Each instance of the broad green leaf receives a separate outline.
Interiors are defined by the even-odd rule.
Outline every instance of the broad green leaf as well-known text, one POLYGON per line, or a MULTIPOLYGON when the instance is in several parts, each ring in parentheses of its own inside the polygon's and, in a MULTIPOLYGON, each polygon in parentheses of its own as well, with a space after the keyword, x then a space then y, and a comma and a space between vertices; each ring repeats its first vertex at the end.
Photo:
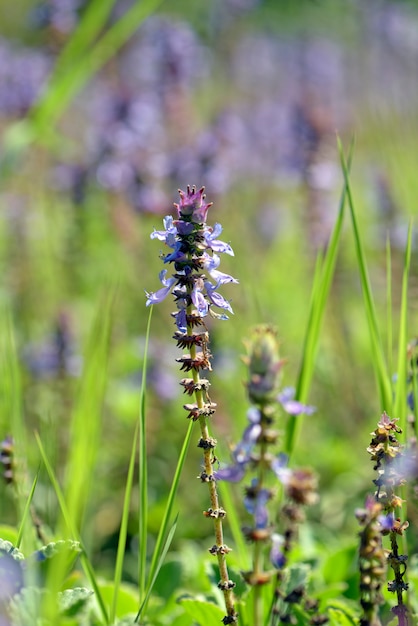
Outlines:
POLYGON ((184 599, 179 602, 187 614, 200 626, 207 626, 210 624, 216 624, 220 623, 225 615, 225 612, 219 607, 211 603, 203 601, 190 599, 184 599))
MULTIPOLYGON (((134 615, 136 614, 138 603, 138 590, 136 586, 120 582, 117 595, 117 601, 115 613, 115 617, 120 618, 124 617, 127 613, 134 615)), ((115 594, 113 582, 104 581, 99 582, 99 586, 104 602, 110 607, 114 601, 115 594)), ((133 617, 130 622, 133 623, 133 617)))
POLYGON ((6 541, 13 545, 17 547, 17 542, 18 532, 16 528, 5 524, 0 524, 0 545, 2 541, 6 541))
POLYGON ((337 608, 329 608, 327 613, 329 617, 329 622, 330 626, 355 626, 358 624, 358 620, 353 617, 349 612, 345 612, 341 609, 337 608))

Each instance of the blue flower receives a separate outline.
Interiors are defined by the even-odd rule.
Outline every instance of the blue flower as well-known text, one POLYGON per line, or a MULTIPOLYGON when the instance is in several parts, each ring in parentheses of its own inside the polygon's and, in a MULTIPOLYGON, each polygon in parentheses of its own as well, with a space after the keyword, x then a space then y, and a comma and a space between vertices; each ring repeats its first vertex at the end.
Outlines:
POLYGON ((177 204, 178 220, 168 215, 163 220, 164 230, 154 230, 150 237, 164 242, 171 251, 162 257, 164 263, 174 263, 176 273, 170 278, 166 278, 166 270, 162 271, 159 276, 163 288, 155 292, 147 292, 147 306, 159 303, 172 291, 178 311, 174 316, 177 328, 183 333, 187 332, 189 325, 199 323, 196 318, 203 318, 209 314, 213 317, 223 320, 229 319, 226 313, 216 313, 212 307, 217 307, 233 314, 231 304, 216 290, 223 284, 239 282, 233 277, 218 270, 220 259, 216 252, 234 255, 230 245, 216 238, 222 233, 222 226, 217 222, 213 228, 206 225, 207 212, 212 203, 205 203, 204 187, 197 191, 195 187, 188 187, 186 192, 179 190, 181 201, 177 204), (214 283, 206 279, 205 270, 214 283))
POLYGON ((290 387, 285 388, 278 394, 277 399, 280 403, 285 411, 290 415, 296 416, 300 414, 305 414, 309 415, 314 413, 317 409, 315 407, 303 404, 293 399, 294 398, 295 390, 290 387))
POLYGON ((219 284, 213 286, 209 281, 205 281, 205 285, 206 291, 207 296, 211 302, 211 303, 220 308, 225 309, 231 313, 233 313, 232 307, 230 305, 228 301, 224 299, 222 295, 215 291, 219 286, 219 284))
POLYGON ((284 536, 274 533, 271 537, 272 545, 270 553, 270 560, 273 565, 276 569, 282 569, 286 564, 286 558, 282 550, 284 543, 284 536))
POLYGON ((252 479, 251 486, 247 491, 244 500, 244 505, 248 513, 254 516, 255 528, 258 529, 265 529, 268 525, 268 518, 267 503, 271 497, 271 491, 264 488, 258 489, 258 479, 252 479))
POLYGON ((216 479, 234 483, 241 481, 245 474, 246 468, 251 459, 251 453, 261 433, 260 416, 259 411, 252 409, 247 414, 250 423, 244 431, 241 441, 237 444, 233 450, 232 455, 234 463, 231 465, 220 469, 215 472, 216 479))
POLYGON ((159 278, 164 287, 156 292, 145 292, 147 296, 146 306, 159 303, 163 301, 172 289, 176 281, 176 278, 172 277, 168 279, 164 278, 167 273, 167 270, 163 269, 159 274, 159 278))
POLYGON ((234 283, 238 284, 238 280, 229 275, 219 271, 216 269, 220 263, 220 257, 214 253, 212 257, 206 253, 203 255, 204 261, 204 269, 207 270, 211 277, 216 281, 218 285, 229 283, 234 283))
POLYGON ((231 255, 229 256, 234 256, 234 253, 230 245, 220 240, 216 239, 221 233, 223 229, 220 223, 215 223, 214 228, 207 227, 204 232, 204 236, 206 247, 211 249, 215 252, 225 253, 231 255))

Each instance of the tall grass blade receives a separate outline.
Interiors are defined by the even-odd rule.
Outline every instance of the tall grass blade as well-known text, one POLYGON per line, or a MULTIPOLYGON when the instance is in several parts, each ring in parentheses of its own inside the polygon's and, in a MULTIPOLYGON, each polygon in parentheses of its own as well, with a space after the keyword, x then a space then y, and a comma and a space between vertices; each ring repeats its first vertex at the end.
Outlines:
POLYGON ((87 348, 84 368, 72 417, 69 447, 69 453, 66 470, 66 482, 65 497, 68 509, 72 517, 72 527, 81 528, 86 507, 93 493, 92 484, 97 453, 100 448, 101 428, 101 413, 107 379, 107 368, 112 315, 112 309, 115 297, 113 289, 99 304, 87 348))
MULTIPOLYGON (((306 402, 313 375, 314 366, 317 352, 320 332, 326 305, 335 268, 339 244, 341 237, 347 188, 345 183, 341 194, 337 219, 334 226, 326 253, 318 256, 316 264, 307 324, 303 347, 301 364, 297 381, 295 395, 296 399, 302 402, 306 402)), ((285 434, 285 451, 290 456, 294 450, 302 424, 302 417, 289 419, 285 434)), ((350 169, 354 145, 352 141, 350 148, 348 163, 350 169)))
POLYGON ((410 222, 408 230, 407 242, 405 251, 403 272, 399 330, 398 341, 398 357, 397 370, 396 389, 393 412, 395 417, 399 418, 399 424, 402 430, 402 435, 404 442, 407 435, 407 396, 408 392, 407 385, 407 363, 408 333, 408 283, 410 268, 412 233, 412 222, 410 222))
POLYGON ((381 410, 390 413, 392 409, 392 393, 390 377, 387 370, 381 338, 379 331, 375 308, 364 251, 359 228, 352 194, 348 167, 345 159, 341 142, 338 137, 338 145, 342 169, 346 185, 347 192, 347 196, 354 236, 357 259, 359 269, 365 308, 372 348, 374 369, 380 398, 381 410))
POLYGON ((20 523, 16 540, 16 547, 19 548, 21 544, 23 535, 27 520, 30 516, 31 507, 39 475, 39 468, 33 481, 32 486, 30 491, 24 508, 22 517, 20 523))
POLYGON ((176 530, 178 515, 177 515, 169 531, 166 539, 164 543, 154 570, 154 573, 151 578, 148 586, 147 591, 137 614, 133 623, 137 623, 144 609, 147 604, 152 590, 160 570, 163 564, 176 530))
POLYGON ((155 579, 158 566, 161 560, 162 553, 167 542, 166 537, 172 514, 173 507, 179 484, 181 475, 191 438, 194 422, 190 421, 180 453, 166 505, 156 542, 151 562, 147 588, 147 593, 149 597, 150 587, 155 579))
POLYGON ((13 452, 15 463, 15 493, 17 513, 20 524, 20 542, 22 542, 24 552, 30 552, 35 549, 34 536, 25 523, 26 509, 28 501, 29 484, 27 482, 27 468, 28 448, 26 428, 23 419, 21 377, 12 319, 9 307, 5 304, 0 312, 0 423, 2 432, 11 435, 14 441, 13 452))
POLYGON ((163 0, 145 0, 134 2, 132 7, 113 25, 88 49, 88 45, 91 41, 108 14, 112 3, 107 0, 105 5, 97 1, 91 10, 85 16, 80 25, 78 34, 74 34, 74 43, 70 42, 63 53, 63 60, 59 60, 43 99, 37 104, 31 115, 37 131, 37 138, 41 139, 41 133, 53 127, 76 95, 95 73, 101 69, 118 51, 134 33, 142 22, 157 9, 163 0), (76 45, 82 45, 84 56, 82 61, 76 51, 76 45), (100 19, 96 28, 93 23, 98 6, 100 9, 99 15, 100 19))
POLYGON ((393 308, 392 299, 392 272, 391 249, 389 236, 388 235, 386 245, 386 297, 387 311, 386 315, 387 319, 387 355, 388 371, 391 376, 393 373, 393 317, 392 312, 393 308))
POLYGON ((147 547, 148 541, 147 535, 148 525, 148 483, 147 460, 146 423, 146 391, 147 363, 149 347, 149 342, 152 314, 153 307, 151 306, 149 312, 145 339, 145 343, 142 372, 140 403, 138 417, 139 445, 138 456, 139 473, 138 484, 139 507, 138 528, 139 547, 138 560, 138 576, 139 596, 141 601, 145 593, 147 547))
POLYGON ((135 431, 131 453, 126 485, 119 536, 117 554, 115 568, 114 580, 113 597, 110 612, 110 623, 113 624, 116 618, 118 595, 120 585, 122 578, 122 573, 126 544, 130 507, 132 491, 134 471, 136 456, 136 452, 138 436, 138 422, 135 431))
MULTIPOLYGON (((68 510, 65 498, 53 469, 45 451, 44 447, 38 433, 35 432, 35 436, 41 456, 42 461, 45 467, 58 501, 62 517, 67 527, 69 537, 79 542, 82 548, 81 561, 87 577, 94 591, 102 617, 106 625, 110 624, 106 607, 92 567, 76 527, 73 526, 73 519, 68 510)), ((51 577, 54 582, 51 588, 59 587, 61 582, 60 576, 57 576, 56 568, 51 568, 51 577)), ((56 563, 59 564, 59 559, 56 563)))

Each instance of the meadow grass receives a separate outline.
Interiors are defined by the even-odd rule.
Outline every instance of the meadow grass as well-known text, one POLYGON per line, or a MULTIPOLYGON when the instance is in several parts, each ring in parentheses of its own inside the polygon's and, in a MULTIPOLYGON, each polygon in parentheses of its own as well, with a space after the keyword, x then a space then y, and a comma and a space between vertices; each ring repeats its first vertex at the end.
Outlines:
MULTIPOLYGON (((5 215, 0 219, 1 263, 4 279, 0 294, 0 420, 2 436, 13 435, 12 453, 4 442, 2 456, 5 472, 13 468, 13 478, 1 486, 1 583, 11 582, 11 590, 0 594, 0 614, 10 626, 33 623, 69 626, 128 624, 190 626, 222 623, 226 614, 216 566, 207 549, 209 533, 201 512, 209 506, 196 485, 202 462, 194 422, 181 416, 178 382, 172 339, 171 305, 162 303, 146 318, 144 290, 154 286, 161 264, 149 233, 160 227, 160 214, 133 215, 117 195, 88 189, 88 206, 81 208, 49 187, 49 169, 58 155, 73 153, 74 145, 62 130, 83 87, 103 68, 107 72, 137 29, 162 3, 155 0, 135 2, 125 14, 108 23, 117 2, 93 0, 61 50, 42 96, 25 117, 5 127, 3 181, 5 188, 31 196, 31 217, 15 223, 5 215), (75 372, 65 370, 65 361, 51 374, 32 372, 27 364, 65 308, 71 312, 75 372)), ((371 228, 362 210, 367 198, 355 162, 362 163, 373 133, 373 124, 346 156, 340 139, 333 148, 339 153, 342 191, 326 246, 313 251, 307 225, 299 212, 305 198, 303 186, 281 188, 280 203, 294 208, 279 227, 267 233, 262 230, 266 201, 276 202, 277 185, 242 181, 216 197, 213 222, 221 215, 225 238, 234 247, 235 257, 225 259, 223 269, 238 277, 241 284, 230 291, 235 314, 229 321, 210 325, 211 350, 214 356, 210 396, 219 405, 210 422, 218 442, 214 472, 229 466, 247 421, 248 397, 242 382, 248 375, 241 360, 242 342, 257 323, 279 328, 280 356, 287 360, 284 385, 295 384, 295 402, 316 404, 317 414, 297 417, 280 413, 276 452, 286 452, 290 471, 309 465, 319 476, 319 501, 306 509, 307 520, 287 527, 285 485, 275 484, 275 509, 269 512, 271 526, 293 538, 286 547, 286 565, 274 566, 268 562, 267 544, 255 548, 241 528, 253 522, 243 503, 244 486, 218 480, 219 498, 228 515, 224 522, 230 577, 235 583, 236 623, 245 626, 274 626, 287 619, 304 626, 327 618, 332 626, 364 624, 364 590, 359 590, 359 530, 354 511, 362 519, 362 537, 386 522, 365 498, 375 493, 376 479, 365 448, 383 412, 398 420, 403 433, 397 433, 407 473, 401 478, 395 515, 410 520, 410 529, 400 528, 399 552, 407 556, 408 593, 398 589, 409 611, 408 618, 391 610, 400 600, 385 588, 387 574, 375 578, 382 597, 372 597, 381 624, 413 625, 417 612, 418 559, 414 528, 416 521, 416 449, 418 388, 413 338, 415 314, 410 285, 415 279, 412 220, 401 251, 389 241, 376 252, 368 240, 371 228), (254 565, 268 576, 259 587, 249 575, 254 565)), ((195 97, 200 125, 216 113, 225 94, 217 92, 207 102, 207 94, 226 78, 218 67, 220 81, 213 80, 195 97)), ((211 26, 200 19, 209 9, 185 3, 207 43, 220 28, 214 12, 211 26)), ((288 3, 282 13, 290 32, 299 28, 297 16, 288 3)), ((270 2, 255 13, 258 25, 276 11, 270 2)), ((409 208, 414 184, 402 152, 408 183, 409 208)), ((182 3, 170 10, 174 21, 187 11, 182 3)), ((383 142, 383 130, 374 128, 376 143, 383 142)), ((231 42, 226 36, 219 49, 226 50, 231 42)), ((233 87, 228 86, 225 97, 233 99, 233 87)), ((244 17, 239 28, 249 27, 244 17)))

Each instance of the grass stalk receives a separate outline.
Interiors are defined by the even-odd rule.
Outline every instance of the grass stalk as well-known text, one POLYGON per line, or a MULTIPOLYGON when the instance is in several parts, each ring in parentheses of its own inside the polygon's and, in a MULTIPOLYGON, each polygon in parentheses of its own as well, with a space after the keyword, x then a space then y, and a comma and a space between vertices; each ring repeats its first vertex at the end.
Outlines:
POLYGON ((118 594, 122 578, 122 574, 126 544, 131 499, 136 455, 138 438, 138 430, 139 424, 137 423, 135 430, 132 447, 126 483, 123 508, 119 536, 114 576, 113 595, 110 611, 110 624, 115 623, 117 611, 118 594))
POLYGON ((143 362, 138 421, 139 442, 138 457, 139 472, 138 483, 139 509, 138 528, 139 545, 138 564, 138 582, 140 603, 142 601, 145 593, 146 579, 146 568, 147 548, 148 540, 147 536, 148 522, 148 478, 147 455, 146 426, 146 388, 147 364, 152 314, 152 308, 150 306, 145 337, 145 344, 143 362))
MULTIPOLYGON (((334 272, 341 237, 347 191, 347 183, 345 182, 340 199, 338 214, 330 239, 328 247, 325 254, 318 256, 314 276, 307 324, 302 353, 302 358, 296 386, 295 398, 301 402, 306 402, 313 375, 314 367, 318 346, 320 332, 334 272)), ((285 435, 285 451, 290 457, 293 452, 302 426, 302 416, 288 420, 285 435)), ((351 142, 347 168, 350 169, 355 142, 351 142)))
POLYGON ((392 409, 392 391, 390 377, 388 372, 378 325, 376 312, 370 282, 363 244, 357 218, 350 181, 349 169, 344 154, 341 142, 338 137, 338 145, 341 165, 344 176, 348 202, 354 236, 355 246, 366 315, 368 324, 373 356, 373 362, 379 395, 381 410, 390 413, 392 409))

